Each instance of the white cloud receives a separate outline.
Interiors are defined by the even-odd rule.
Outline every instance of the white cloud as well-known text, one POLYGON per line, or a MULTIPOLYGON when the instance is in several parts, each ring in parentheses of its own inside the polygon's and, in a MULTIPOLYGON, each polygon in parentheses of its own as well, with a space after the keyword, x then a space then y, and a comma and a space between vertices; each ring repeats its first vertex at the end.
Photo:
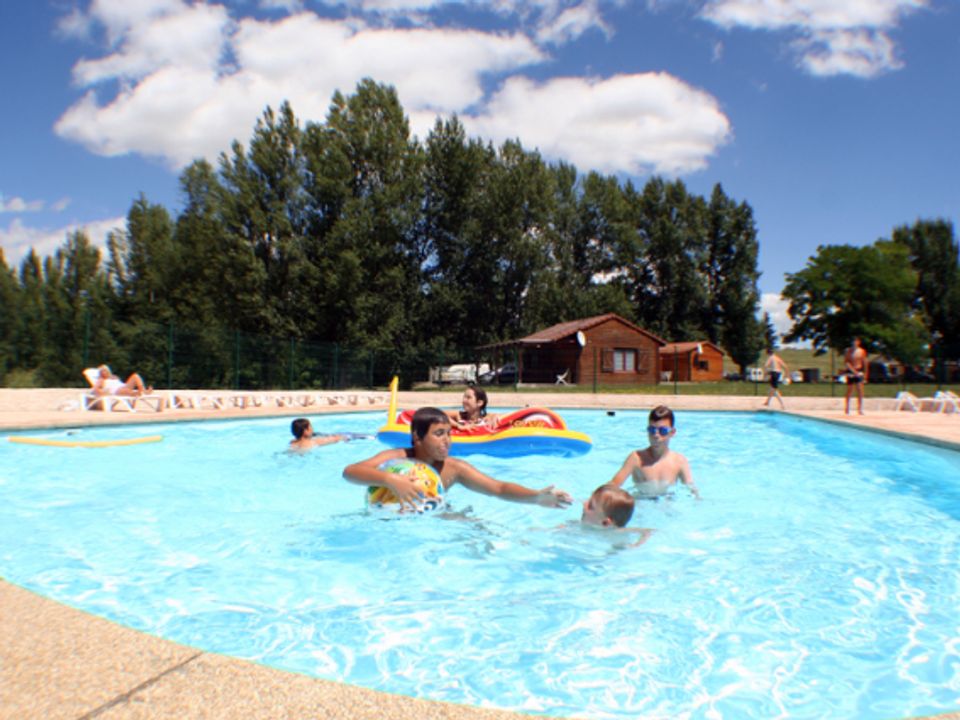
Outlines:
POLYGON ((605 79, 557 78, 538 85, 520 76, 509 79, 479 115, 463 116, 463 123, 471 133, 501 141, 519 136, 526 147, 535 146, 548 158, 569 160, 580 168, 609 172, 621 171, 640 175, 652 172, 674 175, 702 169, 711 154, 731 136, 730 124, 713 97, 665 73, 630 74, 605 79))
POLYGON ((788 31, 796 36, 791 45, 797 53, 800 66, 815 75, 830 75, 847 74, 862 77, 870 77, 903 67, 895 54, 895 44, 889 35, 907 15, 930 6, 928 0, 708 0, 701 12, 701 17, 726 29, 741 27, 755 30, 788 31))
MULTIPOLYGON (((305 12, 272 23, 248 18, 235 23, 210 9, 204 18, 220 17, 221 25, 211 23, 189 36, 203 49, 193 52, 184 45, 187 34, 180 36, 169 52, 156 42, 163 36, 144 26, 122 43, 122 49, 100 61, 85 61, 76 69, 77 80, 86 85, 112 77, 127 81, 113 98, 102 103, 91 89, 61 117, 55 127, 58 134, 78 142, 100 155, 114 156, 132 152, 161 158, 173 167, 181 167, 197 157, 215 158, 234 139, 246 139, 266 105, 276 107, 287 98, 301 118, 321 120, 326 114, 333 91, 351 92, 359 80, 367 76, 395 86, 407 112, 458 113, 483 99, 483 77, 545 60, 542 52, 526 36, 488 33, 469 30, 436 30, 354 29, 350 23, 323 19, 305 12), (217 61, 209 47, 227 38, 234 62, 217 61)), ((162 17, 154 22, 171 25, 171 17, 162 17)), ((193 18, 195 10, 184 11, 193 18)))
POLYGON ((886 71, 900 69, 904 65, 895 55, 895 46, 889 37, 883 33, 866 30, 826 30, 813 33, 810 37, 796 41, 793 46, 798 49, 801 57, 801 65, 813 75, 824 76, 847 74, 862 77, 872 77, 886 71))
MULTIPOLYGON (((332 20, 305 11, 276 20, 232 19, 223 5, 188 4, 174 0, 140 1, 128 7, 119 0, 100 0, 92 5, 90 19, 107 25, 115 41, 108 55, 78 62, 73 76, 88 91, 56 122, 56 133, 104 156, 136 153, 157 158, 176 169, 201 156, 212 160, 235 139, 246 140, 263 109, 289 100, 301 120, 323 120, 335 89, 349 94, 364 76, 395 86, 415 132, 423 138, 439 115, 461 114, 472 133, 496 141, 519 137, 525 147, 538 147, 548 158, 569 160, 582 168, 611 172, 675 174, 700 169, 730 134, 729 123, 713 97, 665 74, 642 74, 593 79, 560 78, 537 84, 517 74, 523 67, 546 62, 549 58, 528 35, 446 28, 373 28, 357 20, 332 20), (111 80, 118 88, 111 97, 100 97, 111 80), (486 84, 501 77, 507 78, 489 94, 486 84)), ((602 22, 594 0, 575 5, 565 2, 525 3, 542 16, 555 18, 549 37, 570 37, 602 22)))
POLYGON ((603 20, 596 0, 588 0, 580 4, 563 10, 559 15, 545 23, 537 30, 536 36, 538 41, 545 44, 559 45, 574 40, 592 28, 600 29, 609 38, 614 32, 603 20))
POLYGON ((109 231, 126 228, 126 218, 122 216, 116 218, 94 221, 87 223, 75 223, 56 229, 28 227, 18 219, 14 219, 6 228, 0 227, 0 246, 3 250, 5 261, 10 268, 18 268, 21 262, 28 254, 31 248, 41 257, 53 255, 66 241, 68 235, 78 230, 83 230, 93 245, 103 250, 106 246, 106 239, 109 231))
POLYGON ((90 86, 105 80, 135 81, 165 68, 187 68, 198 71, 216 72, 232 24, 224 6, 198 4, 193 6, 176 7, 168 12, 158 11, 147 15, 142 22, 123 28, 117 51, 101 59, 79 61, 73 68, 74 81, 82 86, 90 86))
POLYGON ((18 197, 5 198, 0 194, 0 213, 24 213, 41 211, 44 207, 44 202, 39 200, 27 201, 22 198, 18 197))

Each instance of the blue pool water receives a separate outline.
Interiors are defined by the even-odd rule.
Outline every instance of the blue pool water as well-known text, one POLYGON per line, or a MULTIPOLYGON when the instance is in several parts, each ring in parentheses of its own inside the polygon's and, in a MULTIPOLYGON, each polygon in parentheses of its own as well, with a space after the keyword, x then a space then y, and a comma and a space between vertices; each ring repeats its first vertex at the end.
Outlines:
MULTIPOLYGON (((641 503, 631 525, 656 530, 645 544, 631 548, 632 534, 580 529, 580 505, 561 511, 503 502, 456 487, 447 494, 454 516, 386 517, 365 512, 362 490, 340 479, 342 466, 382 449, 376 440, 360 440, 293 457, 283 452, 290 420, 255 420, 23 433, 51 438, 97 440, 163 433, 158 444, 100 449, 37 447, 0 442, 0 575, 17 584, 135 628, 198 647, 308 674, 420 697, 547 714, 597 718, 894 718, 960 709, 960 454, 812 421, 771 414, 679 412, 674 448, 688 455, 704 500, 697 502, 681 490, 673 500, 641 503)), ((580 458, 469 458, 491 476, 539 487, 553 482, 581 500, 616 472, 628 451, 642 444, 645 412, 566 411, 567 424, 594 437, 594 450, 580 458)), ((373 432, 383 421, 382 413, 313 417, 317 431, 373 432)))

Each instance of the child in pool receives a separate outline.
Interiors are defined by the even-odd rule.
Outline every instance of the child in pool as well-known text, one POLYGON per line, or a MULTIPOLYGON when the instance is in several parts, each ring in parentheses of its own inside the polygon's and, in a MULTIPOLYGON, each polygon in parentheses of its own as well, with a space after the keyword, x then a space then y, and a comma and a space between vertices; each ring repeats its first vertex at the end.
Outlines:
POLYGON ((416 509, 421 500, 421 489, 416 478, 410 475, 391 474, 377 468, 386 461, 407 458, 418 460, 432 466, 438 473, 446 490, 459 483, 476 492, 516 502, 534 504, 546 507, 561 508, 569 506, 573 500, 569 494, 551 485, 540 490, 536 490, 514 483, 500 481, 486 475, 465 461, 458 458, 449 457, 451 442, 451 420, 443 410, 428 407, 418 409, 411 420, 411 448, 385 450, 367 459, 347 466, 342 473, 345 480, 359 485, 386 487, 392 491, 402 506, 416 509))
POLYGON ((305 418, 298 418, 291 422, 291 431, 294 437, 289 444, 289 450, 294 451, 306 451, 314 447, 332 444, 347 439, 345 436, 337 434, 331 435, 315 436, 310 421, 305 418))
POLYGON ((622 530, 637 533, 639 537, 630 547, 645 543, 653 531, 645 528, 625 528, 633 514, 635 503, 633 496, 624 490, 611 484, 607 483, 596 488, 588 500, 584 502, 580 524, 614 530, 622 530))
POLYGON ((699 499, 699 492, 694 482, 688 461, 682 454, 670 450, 669 442, 676 432, 673 412, 667 407, 662 405, 653 409, 649 416, 647 431, 650 444, 646 449, 631 452, 610 482, 614 486, 621 487, 628 477, 633 477, 636 493, 642 497, 657 497, 666 494, 678 480, 688 488, 694 496, 699 499))
POLYGON ((581 520, 582 524, 621 528, 626 526, 633 514, 635 503, 634 498, 627 492, 621 488, 609 483, 597 487, 586 502, 584 502, 581 520))
POLYGON ((488 415, 487 410, 488 400, 486 390, 477 386, 469 386, 464 392, 462 399, 462 409, 458 411, 445 411, 454 428, 463 429, 481 425, 485 425, 489 427, 495 427, 499 421, 499 417, 495 415, 488 415))

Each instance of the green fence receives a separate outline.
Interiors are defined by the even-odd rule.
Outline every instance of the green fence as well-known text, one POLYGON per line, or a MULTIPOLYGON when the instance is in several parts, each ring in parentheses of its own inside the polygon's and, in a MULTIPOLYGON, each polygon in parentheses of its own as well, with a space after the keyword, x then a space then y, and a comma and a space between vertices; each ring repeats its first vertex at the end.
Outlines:
MULTIPOLYGON (((83 342, 82 367, 107 363, 120 376, 136 371, 151 385, 168 388, 283 389, 332 389, 384 387, 397 374, 406 388, 424 382, 441 380, 441 368, 454 364, 472 364, 473 370, 467 379, 478 380, 477 368, 485 369, 484 360, 472 349, 435 351, 401 348, 380 352, 358 349, 337 343, 310 341, 230 331, 181 329, 174 326, 140 324, 136 330, 119 337, 108 334, 83 342)), ((75 384, 79 375, 69 377, 69 384, 75 384)), ((444 377, 450 383, 458 380, 444 377)))

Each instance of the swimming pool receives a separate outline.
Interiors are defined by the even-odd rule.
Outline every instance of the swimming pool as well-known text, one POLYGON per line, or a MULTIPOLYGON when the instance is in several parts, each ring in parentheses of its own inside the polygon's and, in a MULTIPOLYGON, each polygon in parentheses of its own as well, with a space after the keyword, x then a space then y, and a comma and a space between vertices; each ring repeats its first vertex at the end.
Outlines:
MULTIPOLYGON (((385 518, 364 513, 361 489, 340 480, 342 465, 381 449, 374 439, 330 446, 300 457, 283 454, 290 420, 252 420, 83 430, 72 436, 91 440, 164 433, 161 443, 93 450, 0 445, 0 575, 42 594, 148 632, 199 647, 306 673, 414 696, 549 714, 597 718, 674 717, 904 717, 960 708, 960 457, 949 451, 782 415, 680 412, 674 447, 689 456, 704 500, 697 503, 681 492, 674 501, 642 502, 632 524, 657 530, 646 544, 632 548, 622 533, 587 532, 578 527, 579 507, 558 511, 502 502, 455 487, 447 498, 463 518, 385 518)), ((554 482, 581 500, 616 471, 627 451, 639 444, 646 417, 642 412, 565 411, 569 426, 593 436, 594 449, 582 458, 471 458, 493 476, 537 486, 554 482)), ((382 413, 313 417, 317 431, 373 432, 382 421, 382 413)))

